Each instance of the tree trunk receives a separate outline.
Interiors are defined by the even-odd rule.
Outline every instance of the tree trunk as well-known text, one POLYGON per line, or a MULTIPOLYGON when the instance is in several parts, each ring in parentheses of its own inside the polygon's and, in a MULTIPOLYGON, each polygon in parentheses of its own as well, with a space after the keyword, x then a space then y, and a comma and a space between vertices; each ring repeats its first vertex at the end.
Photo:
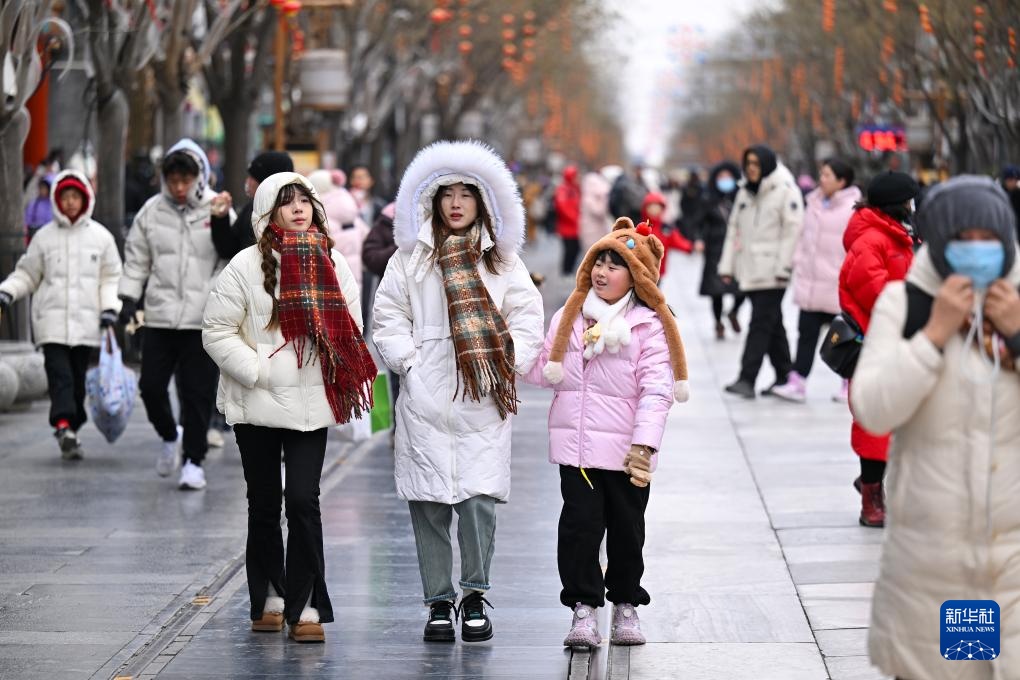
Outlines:
POLYGON ((160 106, 162 126, 162 134, 161 136, 164 152, 181 139, 183 135, 182 128, 183 123, 182 118, 183 100, 170 101, 169 97, 177 98, 169 95, 167 99, 163 100, 160 106))
POLYGON ((117 88, 108 100, 100 104, 97 111, 99 150, 97 199, 94 218, 106 226, 116 240, 119 251, 123 254, 125 228, 124 221, 125 150, 127 141, 128 113, 128 102, 123 92, 117 88))
MULTIPOLYGON (((18 260, 25 250, 23 190, 22 150, 29 128, 29 120, 27 110, 23 108, 11 117, 0 131, 0 192, 6 199, 0 203, 0 280, 6 278, 13 270, 18 260)), ((12 307, 11 311, 0 319, 0 338, 14 340, 29 340, 28 304, 26 299, 12 307)))
POLYGON ((151 73, 151 69, 147 68, 140 73, 137 81, 129 96, 129 119, 131 123, 128 132, 127 152, 129 157, 139 152, 148 152, 155 144, 154 98, 151 93, 155 87, 155 81, 151 73))
POLYGON ((231 102, 227 104, 220 104, 218 108, 224 124, 224 162, 225 188, 231 195, 237 205, 244 202, 244 188, 247 171, 247 160, 251 111, 241 102, 231 102))

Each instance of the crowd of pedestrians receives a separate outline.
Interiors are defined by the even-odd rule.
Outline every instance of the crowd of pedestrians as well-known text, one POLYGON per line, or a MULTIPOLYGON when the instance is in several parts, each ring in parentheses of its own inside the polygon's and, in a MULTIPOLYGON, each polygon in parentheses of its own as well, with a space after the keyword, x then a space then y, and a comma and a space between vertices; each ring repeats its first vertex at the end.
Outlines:
POLYGON ((511 433, 520 380, 555 391, 549 417, 549 460, 557 466, 562 499, 557 536, 560 601, 573 615, 563 645, 593 648, 601 643, 596 609, 612 602, 611 645, 644 644, 637 610, 652 600, 643 586, 644 517, 670 408, 690 398, 683 341, 661 288, 669 253, 695 254, 702 269, 697 293, 709 299, 716 339, 744 333, 738 316, 745 298, 751 306, 738 376, 724 391, 748 400, 763 396, 804 404, 818 349, 838 320, 854 329, 859 349, 856 369, 832 398, 847 402, 852 416, 850 446, 859 459, 860 525, 888 528, 873 609, 869 652, 880 669, 899 678, 941 677, 930 661, 934 633, 903 632, 937 601, 979 583, 983 595, 1006 602, 1017 585, 1008 567, 1018 557, 1013 452, 1020 444, 1015 405, 1020 404, 1020 266, 1016 259, 1020 170, 1008 166, 997 180, 964 175, 926 190, 902 171, 880 172, 859 185, 853 166, 836 156, 821 162, 817 183, 798 180, 768 145, 750 146, 739 159, 654 186, 641 166, 587 172, 568 164, 552 191, 521 190, 506 161, 480 142, 439 142, 422 150, 404 172, 394 203, 376 197, 367 167, 297 174, 287 153, 258 153, 247 168, 246 202, 236 214, 232 197, 209 186, 212 169, 204 150, 187 138, 170 148, 159 165, 160 190, 136 207, 121 259, 109 230, 91 219, 96 198, 86 175, 73 171, 40 175, 25 217, 28 250, 0 287, 0 313, 31 294, 34 341, 42 348, 52 404, 49 417, 63 460, 84 458, 77 433, 85 422, 85 374, 93 354, 116 325, 143 329, 140 395, 159 442, 154 448, 156 471, 187 491, 206 488, 204 462, 217 412, 235 432, 248 490, 247 572, 253 632, 282 631, 298 642, 322 642, 333 616, 325 569, 319 493, 328 429, 369 415, 377 369, 364 336, 366 322, 395 394, 394 475, 397 494, 407 504, 427 612, 424 641, 455 641, 477 642, 494 637, 490 595, 498 507, 510 499, 511 433), (541 296, 520 255, 530 233, 522 193, 545 210, 563 247, 560 270, 573 289, 546 329, 541 296), (798 311, 796 353, 792 356, 782 308, 789 288, 798 311), (454 583, 451 526, 456 513, 461 572, 454 583), (767 356, 775 378, 762 393, 756 384, 767 356), (176 416, 168 391, 172 379, 180 399, 176 416), (598 552, 604 536, 609 566, 603 571, 598 552), (284 507, 288 518, 286 545, 279 520, 284 507))

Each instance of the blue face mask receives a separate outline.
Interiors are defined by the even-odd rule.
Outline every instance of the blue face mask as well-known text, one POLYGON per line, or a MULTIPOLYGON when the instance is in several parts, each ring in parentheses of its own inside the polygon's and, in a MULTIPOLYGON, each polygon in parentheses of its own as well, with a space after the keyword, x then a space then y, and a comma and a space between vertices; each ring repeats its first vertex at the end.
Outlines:
POLYGON ((718 178, 716 182, 716 187, 721 193, 726 194, 732 193, 736 188, 736 180, 731 177, 725 177, 721 178, 718 178))
POLYGON ((994 281, 1003 275, 1005 256, 1003 244, 997 240, 960 241, 955 239, 946 246, 945 257, 953 272, 970 278, 974 287, 979 290, 985 290, 994 281))

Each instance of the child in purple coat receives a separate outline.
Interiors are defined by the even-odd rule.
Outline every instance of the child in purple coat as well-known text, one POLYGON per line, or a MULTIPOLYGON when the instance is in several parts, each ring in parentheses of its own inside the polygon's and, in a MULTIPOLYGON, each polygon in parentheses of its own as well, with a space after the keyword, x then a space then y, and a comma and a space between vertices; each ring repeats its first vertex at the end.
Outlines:
POLYGON ((561 603, 573 609, 573 623, 563 645, 593 647, 600 644, 595 612, 608 598, 614 605, 611 643, 622 645, 644 644, 635 606, 649 604, 650 596, 639 584, 643 573, 644 514, 668 411, 674 401, 688 400, 687 372, 683 346, 674 318, 657 286, 664 246, 644 222, 635 228, 629 218, 620 218, 611 233, 598 241, 588 252, 577 275, 577 288, 552 320, 542 354, 524 380, 556 390, 549 417, 551 462, 559 465, 563 502, 558 531, 558 565, 562 584, 561 603), (606 533, 609 565, 604 577, 599 561, 599 548, 606 533))

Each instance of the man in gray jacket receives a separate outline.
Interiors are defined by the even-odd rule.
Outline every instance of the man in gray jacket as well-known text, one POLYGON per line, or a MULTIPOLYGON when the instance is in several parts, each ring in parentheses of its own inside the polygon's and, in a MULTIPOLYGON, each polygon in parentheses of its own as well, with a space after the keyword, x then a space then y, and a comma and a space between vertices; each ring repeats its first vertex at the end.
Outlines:
POLYGON ((218 379, 218 370, 202 346, 201 327, 206 299, 224 262, 218 256, 212 240, 210 208, 215 192, 208 187, 209 163, 203 150, 190 139, 183 139, 170 148, 162 164, 162 192, 148 200, 134 220, 126 241, 124 270, 118 293, 123 302, 121 322, 132 319, 144 290, 145 306, 140 391, 150 421, 163 441, 155 466, 160 476, 171 475, 184 452, 179 485, 181 489, 203 489, 206 484, 202 463, 208 447, 207 435, 218 379), (168 393, 169 379, 176 374, 180 406, 180 427, 174 417, 168 393))

